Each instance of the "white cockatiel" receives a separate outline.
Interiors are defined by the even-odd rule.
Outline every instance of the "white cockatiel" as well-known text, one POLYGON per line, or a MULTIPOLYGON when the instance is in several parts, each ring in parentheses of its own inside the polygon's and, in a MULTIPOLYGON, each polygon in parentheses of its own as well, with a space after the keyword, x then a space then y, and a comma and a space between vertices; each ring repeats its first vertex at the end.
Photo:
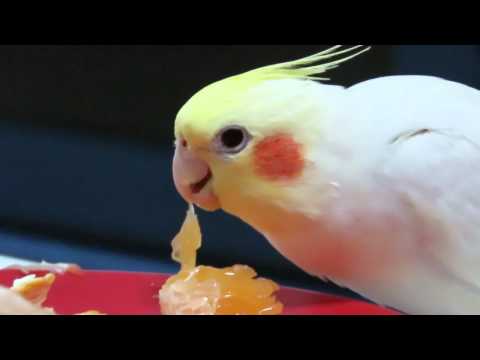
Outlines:
POLYGON ((207 210, 221 209, 241 219, 263 234, 276 249, 306 272, 348 288, 376 302, 410 314, 480 314, 480 90, 431 76, 396 76, 374 79, 346 88, 319 82, 315 75, 323 73, 358 54, 329 63, 324 60, 351 51, 334 48, 300 60, 261 68, 217 82, 203 89, 185 104, 178 114, 175 125, 176 147, 173 169, 175 184, 183 198, 207 210))

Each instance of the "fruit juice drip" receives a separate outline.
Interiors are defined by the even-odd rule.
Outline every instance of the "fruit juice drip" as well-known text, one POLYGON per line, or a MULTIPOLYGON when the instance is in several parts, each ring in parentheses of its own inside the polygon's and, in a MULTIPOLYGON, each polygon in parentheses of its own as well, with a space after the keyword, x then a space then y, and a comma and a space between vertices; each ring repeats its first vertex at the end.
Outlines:
POLYGON ((196 252, 201 246, 201 232, 198 220, 192 205, 190 205, 186 218, 180 231, 172 242, 172 258, 182 265, 179 273, 169 278, 159 293, 160 302, 162 313, 168 315, 274 315, 282 313, 283 305, 275 299, 274 293, 279 289, 275 283, 267 279, 257 278, 256 272, 248 266, 238 265, 221 269, 204 266, 196 266, 196 252))

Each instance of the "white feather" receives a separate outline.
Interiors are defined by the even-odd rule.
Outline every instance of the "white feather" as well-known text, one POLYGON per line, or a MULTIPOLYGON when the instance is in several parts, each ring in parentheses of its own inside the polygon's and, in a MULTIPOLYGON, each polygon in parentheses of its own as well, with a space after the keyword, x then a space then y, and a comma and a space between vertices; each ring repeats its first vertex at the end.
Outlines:
POLYGON ((345 143, 354 155, 353 161, 361 163, 362 174, 368 174, 364 184, 359 179, 349 191, 365 191, 368 195, 364 208, 368 217, 371 208, 383 209, 376 213, 379 221, 392 221, 392 229, 383 234, 375 232, 383 227, 370 227, 372 239, 383 235, 385 241, 377 240, 377 246, 384 247, 384 255, 391 258, 391 269, 379 268, 375 283, 366 279, 345 279, 354 289, 379 302, 413 313, 480 313, 480 91, 463 85, 437 78, 418 76, 403 76, 376 79, 359 84, 347 90, 345 113, 352 115, 340 117, 345 122, 338 125, 342 132, 336 138, 345 143), (402 242, 406 245, 400 248, 398 242, 402 242))
MULTIPOLYGON (((305 129, 309 129, 311 136, 318 135, 312 150, 307 154, 312 165, 298 184, 292 187, 291 197, 281 205, 263 208, 256 204, 250 204, 256 211, 245 213, 234 213, 263 233, 275 248, 308 273, 333 280, 338 284, 347 287, 376 302, 413 314, 480 314, 480 91, 463 85, 432 77, 414 76, 399 76, 371 80, 347 89, 318 84, 318 116, 301 117, 302 125, 293 130, 306 140, 305 129)), ((296 84, 285 81, 285 90, 296 84)))

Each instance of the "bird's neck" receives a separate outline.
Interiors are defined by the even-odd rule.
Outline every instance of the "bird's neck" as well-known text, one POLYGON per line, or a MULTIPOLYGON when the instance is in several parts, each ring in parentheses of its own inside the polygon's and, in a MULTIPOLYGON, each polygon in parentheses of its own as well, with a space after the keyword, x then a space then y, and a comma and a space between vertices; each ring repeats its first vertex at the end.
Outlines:
POLYGON ((251 199, 242 203, 231 213, 240 218, 266 237, 272 246, 294 263, 308 273, 321 277, 327 277, 346 285, 360 279, 374 279, 380 271, 385 271, 404 254, 411 252, 411 237, 404 230, 412 219, 399 216, 401 204, 392 199, 388 199, 389 195, 377 188, 374 193, 352 190, 346 187, 336 196, 324 201, 319 213, 306 212, 301 208, 290 208, 251 199))
POLYGON ((248 224, 263 235, 275 249, 306 272, 321 277, 325 276, 339 278, 345 277, 351 270, 350 256, 343 246, 346 242, 341 239, 344 235, 329 224, 326 218, 324 222, 321 217, 311 217, 302 212, 290 211, 285 208, 270 204, 252 202, 247 205, 237 208, 234 215, 248 224))

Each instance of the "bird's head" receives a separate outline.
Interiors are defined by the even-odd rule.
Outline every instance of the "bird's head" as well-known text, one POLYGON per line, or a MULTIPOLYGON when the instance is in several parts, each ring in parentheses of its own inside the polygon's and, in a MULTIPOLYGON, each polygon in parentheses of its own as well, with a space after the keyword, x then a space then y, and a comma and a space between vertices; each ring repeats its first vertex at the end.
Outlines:
POLYGON ((256 211, 254 204, 288 201, 294 194, 298 184, 305 182, 312 162, 311 148, 322 139, 322 117, 328 117, 329 107, 322 99, 321 85, 313 80, 323 79, 315 77, 369 49, 365 48, 355 51, 359 46, 342 50, 337 46, 323 52, 295 61, 263 67, 213 83, 196 93, 179 111, 175 124, 175 154, 173 164, 173 174, 176 187, 184 199, 210 211, 222 208, 228 212, 236 214, 256 211), (343 54, 348 56, 330 62, 323 61, 343 54))

